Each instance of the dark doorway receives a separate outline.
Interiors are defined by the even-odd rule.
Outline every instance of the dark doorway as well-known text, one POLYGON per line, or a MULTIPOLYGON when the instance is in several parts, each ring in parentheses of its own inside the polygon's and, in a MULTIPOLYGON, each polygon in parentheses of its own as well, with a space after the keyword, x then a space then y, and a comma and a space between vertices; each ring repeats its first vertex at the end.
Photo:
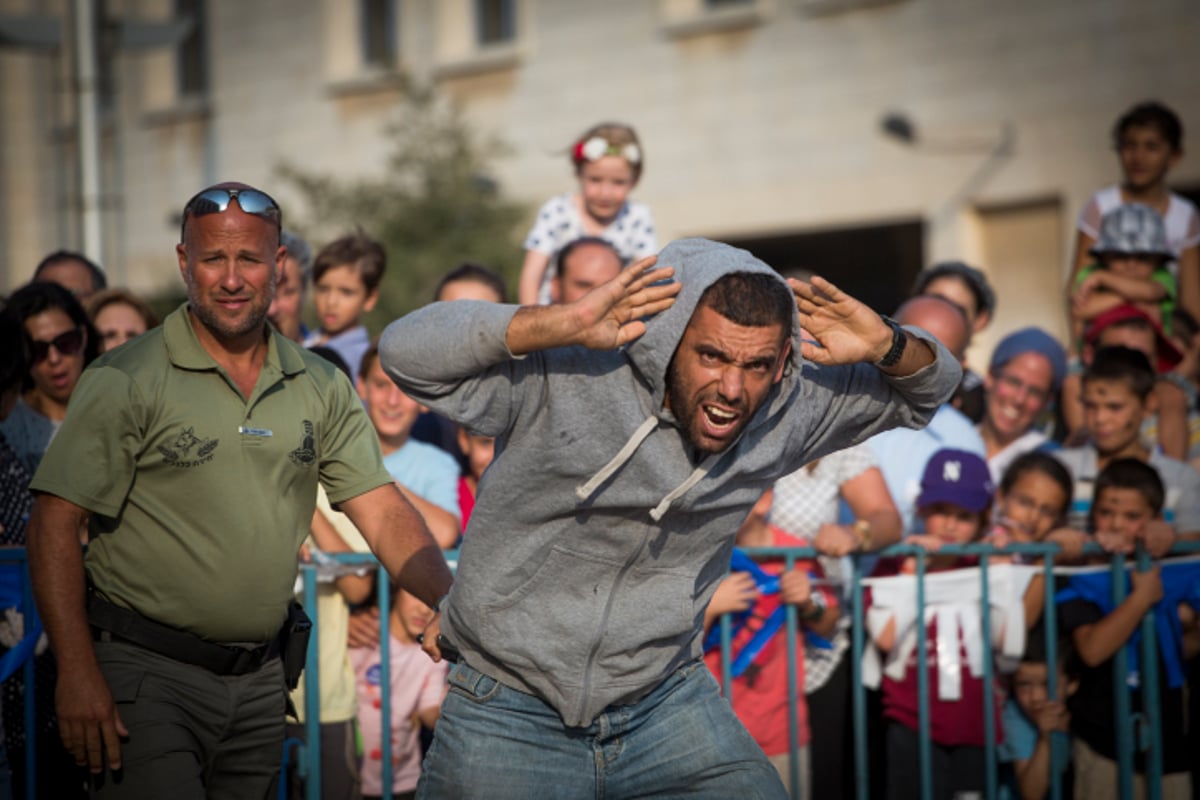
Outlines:
POLYGON ((920 220, 858 227, 820 230, 778 235, 723 239, 729 244, 746 249, 786 276, 806 269, 822 276, 881 313, 891 313, 908 294, 918 272, 924 267, 923 224, 920 220))

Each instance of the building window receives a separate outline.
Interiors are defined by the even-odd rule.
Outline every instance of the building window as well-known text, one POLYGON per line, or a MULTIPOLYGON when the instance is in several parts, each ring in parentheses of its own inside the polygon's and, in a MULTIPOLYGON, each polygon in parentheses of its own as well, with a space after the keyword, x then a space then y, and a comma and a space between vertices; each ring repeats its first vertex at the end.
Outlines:
POLYGON ((207 26, 205 15, 204 0, 176 0, 175 5, 176 17, 192 21, 192 27, 178 49, 177 56, 177 86, 179 98, 206 96, 209 90, 207 26))
POLYGON ((477 31, 477 43, 481 46, 495 45, 513 42, 516 37, 515 0, 475 0, 477 31))
POLYGON ((362 44, 363 64, 368 67, 391 68, 397 64, 396 0, 360 0, 361 40, 362 44))

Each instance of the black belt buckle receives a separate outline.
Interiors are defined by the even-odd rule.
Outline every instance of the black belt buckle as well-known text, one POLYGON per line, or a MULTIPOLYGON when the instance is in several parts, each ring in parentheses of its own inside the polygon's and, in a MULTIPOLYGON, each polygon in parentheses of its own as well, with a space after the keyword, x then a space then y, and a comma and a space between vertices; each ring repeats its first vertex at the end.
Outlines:
POLYGON ((226 646, 232 657, 225 674, 235 676, 241 676, 258 670, 262 665, 268 648, 264 645, 250 649, 226 646))

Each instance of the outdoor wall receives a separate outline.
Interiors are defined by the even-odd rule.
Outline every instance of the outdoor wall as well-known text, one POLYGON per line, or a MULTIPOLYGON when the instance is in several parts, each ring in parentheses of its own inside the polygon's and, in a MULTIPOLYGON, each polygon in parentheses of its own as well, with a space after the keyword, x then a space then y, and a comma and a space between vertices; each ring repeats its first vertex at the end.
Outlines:
MULTIPOLYGON (((1157 97, 1177 109, 1195 141, 1200 134, 1199 17, 1189 0, 1128 0, 896 0, 872 5, 841 0, 761 0, 709 10, 704 0, 517 0, 515 42, 484 48, 474 45, 472 0, 397 0, 396 29, 400 69, 437 83, 482 130, 501 136, 512 148, 495 166, 503 190, 533 206, 573 185, 564 149, 589 123, 612 118, 635 124, 644 142, 647 170, 635 196, 652 205, 662 242, 683 235, 750 238, 923 219, 927 261, 956 257, 981 264, 1017 303, 1001 309, 993 337, 1061 308, 1061 299, 1047 296, 1062 282, 1076 214, 1091 191, 1118 178, 1108 132, 1117 113, 1138 100, 1157 97), (887 111, 903 111, 918 129, 913 145, 885 137, 878 124, 887 111), (1011 131, 1011 153, 994 154, 1006 127, 1011 131)), ((173 256, 179 205, 204 183, 235 178, 272 188, 281 159, 346 176, 375 173, 389 149, 382 133, 401 96, 396 71, 362 66, 356 3, 333 0, 212 0, 208 4, 210 92, 202 99, 174 96, 173 51, 122 52, 117 63, 118 108, 107 124, 106 262, 122 281, 149 292, 177 285, 173 256)), ((72 105, 52 102, 68 58, 0 49, 0 291, 22 282, 40 254, 61 245, 79 246, 72 210, 72 105)), ((167 19, 171 0, 113 0, 110 14, 167 19)), ((62 3, 0 0, 0 12, 61 13, 62 3)), ((1172 179, 1200 186, 1200 158, 1185 158, 1172 179)))

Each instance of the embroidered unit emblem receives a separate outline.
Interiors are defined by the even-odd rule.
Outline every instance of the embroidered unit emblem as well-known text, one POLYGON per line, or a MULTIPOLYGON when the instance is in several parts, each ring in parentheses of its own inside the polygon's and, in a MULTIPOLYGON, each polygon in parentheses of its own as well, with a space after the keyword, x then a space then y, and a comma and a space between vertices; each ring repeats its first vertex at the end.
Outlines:
POLYGON ((295 465, 304 467, 311 466, 316 460, 314 429, 312 421, 303 420, 303 437, 300 446, 289 454, 290 459, 295 465))
POLYGON ((162 455, 166 462, 173 466, 188 468, 201 465, 212 460, 214 451, 219 443, 219 438, 208 439, 195 435, 193 426, 182 430, 175 439, 168 445, 159 445, 157 449, 162 455))

